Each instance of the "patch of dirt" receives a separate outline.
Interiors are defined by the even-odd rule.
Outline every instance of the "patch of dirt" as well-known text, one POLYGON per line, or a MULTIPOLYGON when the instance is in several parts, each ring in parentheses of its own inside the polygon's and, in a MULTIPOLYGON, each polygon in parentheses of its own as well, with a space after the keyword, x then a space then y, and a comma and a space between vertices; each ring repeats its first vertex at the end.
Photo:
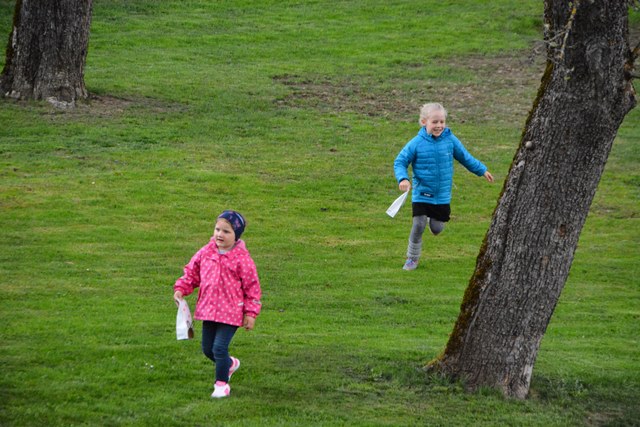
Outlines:
MULTIPOLYGON (((532 105, 545 67, 545 60, 539 49, 533 49, 530 53, 511 56, 506 55, 494 57, 478 55, 455 59, 440 65, 452 70, 453 79, 446 78, 417 80, 413 77, 404 79, 397 77, 383 83, 368 77, 338 78, 319 75, 297 75, 285 74, 272 77, 275 81, 288 87, 291 93, 274 102, 283 108, 312 108, 327 112, 353 112, 373 117, 382 117, 399 121, 417 121, 420 106, 427 102, 441 102, 449 111, 451 121, 461 122, 470 121, 523 121, 532 105), (461 83, 451 83, 452 79, 461 83)), ((411 70, 411 75, 415 76, 415 70, 423 67, 422 63, 398 66, 411 70)), ((403 74, 402 68, 398 68, 398 76, 403 74)))
POLYGON ((79 119, 88 118, 106 118, 119 116, 132 109, 149 111, 157 114, 179 112, 186 111, 188 107, 182 104, 159 100, 152 98, 125 98, 108 95, 99 95, 90 93, 88 99, 81 100, 77 101, 74 108, 59 108, 47 102, 43 102, 35 104, 29 101, 14 101, 25 106, 38 108, 43 115, 54 116, 62 115, 79 119))
POLYGON ((593 426, 616 425, 623 425, 625 424, 621 413, 610 410, 612 411, 602 412, 598 413, 594 412, 589 413, 584 421, 586 426, 593 426), (617 420, 621 422, 619 423, 613 422, 617 420))
POLYGON ((77 112, 81 112, 103 117, 119 115, 132 106, 135 102, 129 99, 119 98, 107 95, 100 95, 90 94, 89 99, 78 103, 76 108, 77 112))

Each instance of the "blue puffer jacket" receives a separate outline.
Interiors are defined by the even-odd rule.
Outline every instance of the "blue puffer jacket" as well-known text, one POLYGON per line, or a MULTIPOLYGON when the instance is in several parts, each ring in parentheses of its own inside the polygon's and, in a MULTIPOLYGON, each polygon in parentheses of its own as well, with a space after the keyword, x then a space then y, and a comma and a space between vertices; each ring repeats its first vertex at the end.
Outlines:
POLYGON ((409 141, 400 152, 394 162, 394 171, 398 183, 405 179, 409 179, 408 166, 411 165, 413 170, 412 201, 433 204, 449 204, 451 200, 451 193, 454 170, 453 159, 459 162, 472 173, 481 176, 487 171, 487 167, 468 152, 456 136, 447 127, 439 137, 427 134, 426 128, 422 127, 416 137, 409 141))

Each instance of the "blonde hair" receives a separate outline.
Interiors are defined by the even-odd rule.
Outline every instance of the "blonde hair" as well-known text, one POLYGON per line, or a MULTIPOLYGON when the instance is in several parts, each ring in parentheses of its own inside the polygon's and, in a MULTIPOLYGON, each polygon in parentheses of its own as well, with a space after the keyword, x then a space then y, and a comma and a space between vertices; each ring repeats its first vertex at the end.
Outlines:
POLYGON ((421 106, 420 112, 419 123, 422 127, 422 121, 427 119, 432 112, 437 111, 442 111, 446 120, 447 116, 447 110, 439 103, 427 103, 421 106))

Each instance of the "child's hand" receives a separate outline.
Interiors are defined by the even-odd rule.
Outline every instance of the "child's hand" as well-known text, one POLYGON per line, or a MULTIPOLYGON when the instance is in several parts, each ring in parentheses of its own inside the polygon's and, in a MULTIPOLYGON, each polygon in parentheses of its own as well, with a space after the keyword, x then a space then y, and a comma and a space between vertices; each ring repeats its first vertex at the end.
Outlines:
POLYGON ((491 173, 487 170, 484 174, 485 179, 489 182, 492 183, 494 182, 494 178, 491 173))
POLYGON ((173 297, 177 305, 178 303, 179 305, 179 301, 183 299, 183 295, 181 291, 177 291, 174 293, 174 297, 173 297))
POLYGON ((248 331, 253 329, 255 325, 255 318, 247 315, 244 315, 243 323, 243 327, 248 331))
POLYGON ((399 188, 402 192, 406 192, 410 190, 411 186, 410 181, 405 179, 399 183, 399 188))

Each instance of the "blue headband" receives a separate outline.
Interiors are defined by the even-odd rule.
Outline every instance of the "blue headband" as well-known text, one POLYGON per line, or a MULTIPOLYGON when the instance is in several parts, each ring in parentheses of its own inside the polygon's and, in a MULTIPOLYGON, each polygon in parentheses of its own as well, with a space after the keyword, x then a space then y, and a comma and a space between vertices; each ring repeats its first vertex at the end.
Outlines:
POLYGON ((245 220, 241 214, 235 211, 231 210, 224 210, 218 217, 218 219, 224 219, 228 221, 231 225, 233 230, 234 230, 236 242, 238 240, 244 231, 245 227, 245 220))

